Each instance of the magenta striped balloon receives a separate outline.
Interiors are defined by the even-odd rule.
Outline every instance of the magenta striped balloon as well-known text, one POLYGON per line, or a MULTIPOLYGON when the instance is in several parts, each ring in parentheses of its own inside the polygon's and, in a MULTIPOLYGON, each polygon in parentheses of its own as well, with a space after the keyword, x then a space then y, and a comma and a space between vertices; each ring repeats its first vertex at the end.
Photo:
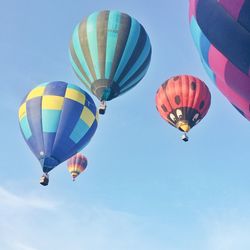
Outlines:
POLYGON ((210 77, 215 83, 218 88, 223 94, 232 104, 246 119, 250 120, 250 20, 249 15, 250 5, 250 1, 244 0, 190 0, 189 18, 190 22, 191 32, 193 36, 195 44, 200 54, 201 60, 205 69, 210 77))

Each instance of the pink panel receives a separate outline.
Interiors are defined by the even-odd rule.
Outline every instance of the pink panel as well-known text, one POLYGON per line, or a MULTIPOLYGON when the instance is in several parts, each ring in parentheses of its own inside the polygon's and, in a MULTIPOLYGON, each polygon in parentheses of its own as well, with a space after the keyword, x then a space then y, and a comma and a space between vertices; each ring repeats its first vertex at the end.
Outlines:
POLYGON ((229 101, 235 106, 244 112, 245 116, 248 120, 250 120, 249 103, 250 102, 244 99, 236 93, 231 89, 218 77, 217 76, 216 81, 218 89, 222 92, 224 96, 226 96, 229 101))
POLYGON ((229 87, 240 95, 244 98, 248 100, 250 100, 250 77, 242 72, 229 61, 228 60, 225 56, 218 51, 215 47, 211 46, 209 52, 209 63, 210 67, 214 73, 222 79, 229 87))
POLYGON ((189 21, 190 21, 192 16, 196 17, 196 8, 198 0, 189 0, 189 21))
POLYGON ((243 3, 244 5, 245 0, 219 0, 218 2, 224 7, 233 18, 233 19, 237 20, 240 13, 240 11, 242 7, 243 3))

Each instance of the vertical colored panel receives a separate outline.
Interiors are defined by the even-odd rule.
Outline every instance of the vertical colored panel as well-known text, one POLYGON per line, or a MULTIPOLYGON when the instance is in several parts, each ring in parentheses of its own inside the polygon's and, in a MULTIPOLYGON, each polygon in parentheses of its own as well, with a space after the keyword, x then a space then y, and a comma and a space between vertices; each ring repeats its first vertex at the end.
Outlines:
MULTIPOLYGON (((56 164, 56 162, 52 160, 53 158, 53 148, 55 138, 56 134, 56 132, 45 132, 43 133, 44 145, 44 153, 45 157, 50 158, 52 158, 50 161, 51 163, 49 164, 56 164)), ((48 164, 48 159, 47 162, 48 164)))
POLYGON ((43 132, 51 133, 55 133, 57 131, 58 123, 59 125, 61 111, 59 110, 42 110, 42 124, 43 132))
POLYGON ((75 127, 80 118, 81 112, 82 114, 83 105, 78 102, 73 101, 69 99, 65 98, 64 103, 64 107, 62 111, 61 110, 61 115, 60 122, 57 129, 56 137, 54 142, 53 153, 54 157, 60 161, 66 158, 66 159, 74 154, 74 151, 72 151, 72 147, 76 144, 70 139, 70 135, 75 127))
POLYGON ((27 116, 25 116, 25 118, 24 116, 20 122, 20 126, 24 136, 27 141, 32 135, 32 134, 28 121, 27 116))
MULTIPOLYGON (((74 50, 79 61, 81 65, 81 66, 89 79, 92 83, 94 80, 92 74, 91 74, 87 63, 83 52, 81 46, 80 42, 79 29, 79 24, 78 24, 75 29, 73 33, 72 41, 74 50)), ((86 81, 87 83, 87 79, 85 79, 86 81)))
POLYGON ((99 12, 95 12, 88 17, 87 22, 87 35, 89 48, 93 64, 95 73, 96 73, 96 78, 99 79, 100 79, 99 59, 98 56, 97 31, 97 19, 99 12))
POLYGON ((110 76, 110 77, 113 81, 114 75, 118 67, 127 42, 130 30, 131 24, 131 17, 124 13, 121 13, 120 21, 120 25, 118 35, 116 48, 115 53, 113 60, 110 76))
POLYGON ((145 61, 150 53, 151 49, 151 46, 148 35, 146 41, 146 42, 142 51, 138 58, 135 62, 134 64, 129 71, 121 81, 119 83, 120 88, 132 75, 136 73, 136 72, 139 68, 145 61))
POLYGON ((215 78, 215 77, 214 73, 208 65, 203 59, 201 56, 201 61, 203 65, 205 70, 210 78, 213 82, 215 84, 216 83, 215 78))
POLYGON ((78 148, 77 150, 78 152, 82 150, 83 148, 87 146, 90 141, 90 140, 95 132, 97 127, 97 122, 95 119, 95 121, 92 125, 88 130, 86 133, 81 139, 74 147, 73 150, 76 150, 76 146, 78 148), (80 146, 80 150, 79 148, 80 146))
POLYGON ((46 87, 44 91, 44 94, 42 95, 50 95, 59 96, 63 97, 65 95, 65 91, 67 87, 67 83, 59 81, 55 81, 57 82, 52 82, 48 85, 46 87))
POLYGON ((131 18, 131 26, 128 39, 123 53, 118 67, 114 76, 114 80, 117 81, 124 69, 130 58, 131 57, 138 40, 141 28, 140 25, 135 19, 131 18))
POLYGON ((209 54, 209 49, 211 45, 211 44, 205 36, 204 34, 201 34, 200 41, 200 47, 202 56, 204 61, 208 64, 209 64, 208 56, 209 54))
POLYGON ((42 131, 42 120, 41 107, 42 97, 36 97, 26 102, 26 106, 27 116, 31 131, 32 131, 32 136, 29 141, 29 145, 32 150, 39 160, 40 156, 40 152, 44 152, 43 134, 42 131))
POLYGON ((70 133, 70 138, 76 143, 78 143, 84 136, 88 130, 89 129, 88 125, 82 120, 80 118, 76 125, 71 134, 70 133))
POLYGON ((200 51, 201 51, 200 44, 200 38, 202 34, 202 32, 195 18, 193 17, 191 18, 190 27, 193 39, 197 49, 200 51))
POLYGON ((147 71, 149 66, 149 63, 145 68, 136 78, 129 82, 129 84, 126 84, 121 88, 120 93, 122 94, 126 92, 134 86, 143 78, 147 71))
POLYGON ((81 83, 82 81, 84 85, 89 89, 91 88, 90 85, 90 84, 84 76, 81 70, 83 70, 79 67, 78 67, 74 60, 72 56, 72 52, 70 52, 69 55, 70 61, 74 71, 79 79, 81 80, 81 83))
POLYGON ((98 47, 98 51, 99 65, 100 69, 101 79, 104 79, 105 77, 105 67, 106 55, 107 39, 108 21, 109 15, 109 11, 101 11, 98 16, 97 21, 97 33, 98 47))
POLYGON ((112 65, 113 60, 117 44, 118 34, 120 26, 120 19, 121 15, 120 12, 116 11, 110 11, 109 13, 108 26, 107 35, 106 54, 105 74, 105 78, 108 79, 109 79, 111 71, 112 65))

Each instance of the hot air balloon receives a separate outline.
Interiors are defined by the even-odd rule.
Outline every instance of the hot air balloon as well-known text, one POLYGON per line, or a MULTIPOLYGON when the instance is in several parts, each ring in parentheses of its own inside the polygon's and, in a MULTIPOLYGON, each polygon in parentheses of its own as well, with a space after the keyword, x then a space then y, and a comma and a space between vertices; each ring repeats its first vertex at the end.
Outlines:
POLYGON ((116 11, 107 11, 94 12, 75 27, 70 45, 70 55, 71 63, 76 74, 83 83, 101 102, 99 113, 104 115, 106 106, 106 102, 115 98, 126 92, 136 85, 145 75, 149 66, 151 57, 151 45, 150 40, 143 26, 135 19, 127 14, 116 11))
POLYGON ((190 0, 190 7, 189 16, 191 32, 205 69, 210 77, 222 93, 232 104, 246 119, 250 120, 250 22, 249 16, 250 4, 248 0, 190 0))
POLYGON ((67 162, 67 166, 68 170, 70 173, 72 177, 73 181, 75 181, 75 178, 86 169, 87 165, 87 159, 83 154, 79 153, 77 153, 77 154, 71 157, 67 162))
POLYGON ((19 107, 19 122, 22 134, 26 142, 40 163, 43 171, 45 174, 41 180, 42 184, 48 184, 48 172, 61 163, 74 155, 88 144, 95 132, 98 124, 97 117, 98 113, 94 102, 90 96, 78 86, 59 81, 55 81, 39 85, 29 92, 19 107))
POLYGON ((185 133, 182 137, 183 141, 188 141, 188 137, 186 133, 193 127, 201 121, 208 111, 211 101, 211 95, 209 90, 205 83, 196 77, 188 75, 180 75, 171 78, 161 85, 156 94, 156 107, 162 118, 166 120, 170 124, 185 133))

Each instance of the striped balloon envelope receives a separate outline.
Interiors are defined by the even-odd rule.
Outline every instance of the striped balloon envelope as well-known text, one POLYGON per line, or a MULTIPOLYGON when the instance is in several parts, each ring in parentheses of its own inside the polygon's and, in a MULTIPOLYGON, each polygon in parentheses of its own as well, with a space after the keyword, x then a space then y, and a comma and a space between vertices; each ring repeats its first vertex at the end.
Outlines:
POLYGON ((98 124, 97 117, 97 110, 94 102, 88 94, 76 85, 58 81, 56 82, 51 82, 39 85, 29 92, 21 104, 19 110, 19 124, 24 138, 31 150, 40 162, 44 172, 47 173, 59 164, 74 155, 88 144, 95 132, 98 124))
POLYGON ((91 92, 101 101, 107 101, 117 97, 129 90, 133 87, 143 78, 147 71, 150 63, 151 55, 151 45, 150 40, 143 26, 137 20, 126 14, 116 11, 107 11, 94 12, 83 20, 74 30, 70 45, 70 53, 71 63, 75 72, 78 77, 91 92))
POLYGON ((87 166, 87 159, 83 154, 79 153, 77 153, 77 154, 71 157, 67 162, 67 166, 68 170, 72 177, 73 181, 75 181, 75 178, 85 170, 87 166))
POLYGON ((208 74, 221 92, 244 117, 250 120, 250 17, 250 0, 190 0, 190 5, 189 16, 191 31, 195 44, 198 50, 203 64, 208 74))

